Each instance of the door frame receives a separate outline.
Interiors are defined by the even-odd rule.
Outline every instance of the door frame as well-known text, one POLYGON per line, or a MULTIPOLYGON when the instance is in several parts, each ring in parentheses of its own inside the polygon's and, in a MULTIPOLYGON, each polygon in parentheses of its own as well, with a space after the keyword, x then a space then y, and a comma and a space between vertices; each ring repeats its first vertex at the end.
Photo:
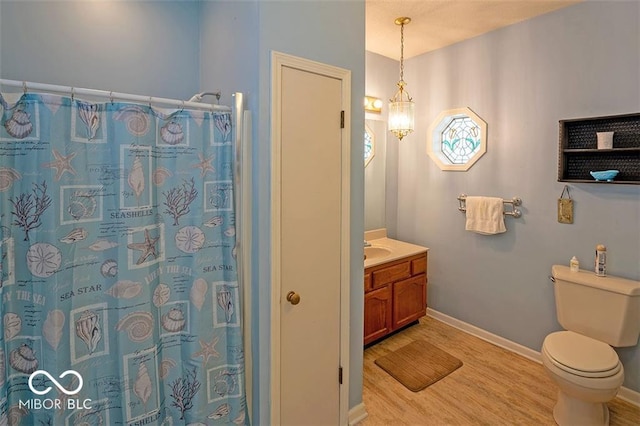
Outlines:
POLYGON ((281 129, 282 103, 281 94, 282 80, 282 68, 287 67, 341 80, 342 106, 344 113, 344 126, 342 130, 341 189, 341 253, 340 290, 340 365, 342 369, 342 384, 339 388, 339 413, 340 425, 348 425, 349 370, 350 263, 350 184, 351 124, 350 120, 351 100, 351 71, 337 67, 275 51, 271 55, 271 241, 271 366, 270 370, 271 390, 270 394, 271 424, 275 425, 280 424, 281 356, 280 348, 281 340, 280 328, 281 324, 281 241, 279 237, 281 230, 281 129))

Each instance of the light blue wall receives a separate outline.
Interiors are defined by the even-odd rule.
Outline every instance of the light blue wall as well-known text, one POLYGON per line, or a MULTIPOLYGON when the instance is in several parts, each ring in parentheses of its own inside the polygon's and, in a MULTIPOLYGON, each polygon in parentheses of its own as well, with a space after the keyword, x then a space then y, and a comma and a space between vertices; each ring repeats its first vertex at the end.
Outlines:
POLYGON ((253 294, 253 352, 255 361, 253 421, 257 424, 268 424, 270 397, 269 367, 270 341, 270 189, 270 53, 274 50, 349 69, 352 73, 352 102, 351 259, 351 289, 350 408, 362 402, 362 321, 363 291, 362 240, 364 219, 362 145, 364 118, 362 103, 364 92, 364 2, 360 0, 318 1, 224 1, 80 2, 10 2, 2 0, 0 4, 0 77, 5 78, 174 98, 187 99, 197 92, 222 89, 222 103, 231 104, 231 92, 242 91, 246 96, 246 104, 253 116, 254 237, 252 290, 253 294))
POLYGON ((253 319, 253 345, 254 367, 253 420, 260 424, 268 424, 270 416, 270 337, 271 305, 270 167, 271 157, 270 146, 271 52, 276 51, 344 68, 351 70, 352 124, 351 236, 352 242, 350 368, 349 406, 353 407, 362 401, 362 342, 363 282, 362 245, 364 206, 363 189, 362 138, 364 123, 362 104, 364 92, 364 1, 282 1, 204 2, 202 16, 202 84, 245 91, 253 117, 253 249, 252 277, 253 319))
POLYGON ((222 95, 220 102, 227 105, 231 105, 233 101, 231 95, 235 92, 243 92, 245 99, 245 108, 256 110, 258 99, 258 82, 259 78, 258 67, 258 35, 259 11, 258 2, 252 1, 212 1, 204 0, 200 15, 200 86, 202 91, 209 91, 221 89, 222 95))
POLYGON ((0 76, 5 79, 20 80, 171 98, 188 99, 199 90, 199 3, 171 1, 149 2, 78 1, 69 2, 55 1, 13 1, 1 0, 0 5, 0 76))
MULTIPOLYGON (((364 113, 362 102, 364 95, 365 45, 364 34, 365 9, 363 0, 340 0, 336 1, 260 1, 259 13, 259 123, 255 123, 258 131, 258 164, 254 166, 258 183, 258 196, 256 208, 260 215, 258 222, 258 253, 253 286, 259 290, 253 296, 261 301, 258 314, 260 343, 260 368, 265 375, 268 370, 269 333, 270 263, 269 207, 270 203, 269 178, 270 156, 269 147, 270 117, 270 55, 273 50, 329 64, 351 70, 352 101, 351 120, 351 251, 352 265, 351 269, 350 358, 350 385, 349 406, 353 407, 362 401, 362 376, 363 288, 362 239, 364 230, 363 161, 363 149, 364 113)), ((268 424, 268 401, 260 400, 260 417, 264 424, 268 424)), ((268 383, 260 382, 260 395, 268 395, 268 383)))
MULTIPOLYGON (((640 2, 595 2, 582 3, 405 61, 405 75, 416 103, 417 130, 400 143, 398 163, 397 238, 430 247, 428 302, 432 308, 538 351, 546 334, 561 328, 556 320, 553 288, 548 278, 552 264, 567 264, 575 254, 584 269, 591 269, 596 244, 601 243, 608 247, 608 273, 640 280, 640 185, 569 184, 575 204, 574 225, 557 223, 557 200, 565 184, 557 182, 558 148, 558 119, 619 114, 640 111, 640 2), (467 172, 442 172, 425 153, 428 127, 442 110, 468 106, 488 123, 488 152, 467 172), (516 195, 523 199, 522 218, 506 217, 507 233, 495 236, 484 236, 464 231, 465 216, 457 210, 459 193, 509 198, 516 195)), ((624 386, 640 392, 640 348, 636 347, 617 349, 626 371, 624 386)))

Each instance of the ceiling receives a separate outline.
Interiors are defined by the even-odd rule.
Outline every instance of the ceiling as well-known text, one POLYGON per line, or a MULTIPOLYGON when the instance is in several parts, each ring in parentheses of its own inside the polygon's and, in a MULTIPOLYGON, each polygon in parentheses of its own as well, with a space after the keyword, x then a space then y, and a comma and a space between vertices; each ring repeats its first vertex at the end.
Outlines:
POLYGON ((397 60, 400 60, 400 27, 393 22, 397 17, 406 16, 411 18, 411 23, 404 27, 404 55, 405 59, 453 44, 545 13, 578 3, 583 0, 366 0, 366 50, 397 60))

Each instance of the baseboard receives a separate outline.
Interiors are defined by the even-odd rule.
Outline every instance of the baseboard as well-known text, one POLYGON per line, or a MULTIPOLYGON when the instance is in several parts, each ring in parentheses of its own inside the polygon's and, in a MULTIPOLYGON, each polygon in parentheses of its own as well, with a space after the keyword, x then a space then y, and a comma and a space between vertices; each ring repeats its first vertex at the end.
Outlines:
POLYGON ((511 351, 531 360, 541 364, 541 354, 538 352, 522 345, 516 343, 504 338, 472 325, 427 307, 427 315, 442 322, 495 345, 511 351))
POLYGON ((627 402, 640 408, 640 393, 628 388, 622 387, 618 393, 617 397, 627 402))
MULTIPOLYGON (((515 353, 540 364, 542 363, 540 352, 536 351, 472 325, 427 307, 427 315, 444 323, 476 337, 515 353)), ((640 393, 622 386, 617 397, 640 408, 640 393)))
POLYGON ((364 420, 368 415, 364 403, 360 403, 354 407, 349 410, 348 417, 348 422, 349 426, 353 426, 364 420))

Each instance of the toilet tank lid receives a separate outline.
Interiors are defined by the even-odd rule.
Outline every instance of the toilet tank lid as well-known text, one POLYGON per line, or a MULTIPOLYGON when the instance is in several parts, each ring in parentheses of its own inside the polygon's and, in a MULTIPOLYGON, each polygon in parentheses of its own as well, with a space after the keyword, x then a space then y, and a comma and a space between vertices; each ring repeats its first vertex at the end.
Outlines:
POLYGON ((552 265, 552 276, 556 279, 579 284, 631 296, 640 296, 640 281, 636 281, 624 278, 608 275, 604 277, 596 276, 594 272, 582 270, 575 272, 571 272, 569 267, 562 265, 552 265))

